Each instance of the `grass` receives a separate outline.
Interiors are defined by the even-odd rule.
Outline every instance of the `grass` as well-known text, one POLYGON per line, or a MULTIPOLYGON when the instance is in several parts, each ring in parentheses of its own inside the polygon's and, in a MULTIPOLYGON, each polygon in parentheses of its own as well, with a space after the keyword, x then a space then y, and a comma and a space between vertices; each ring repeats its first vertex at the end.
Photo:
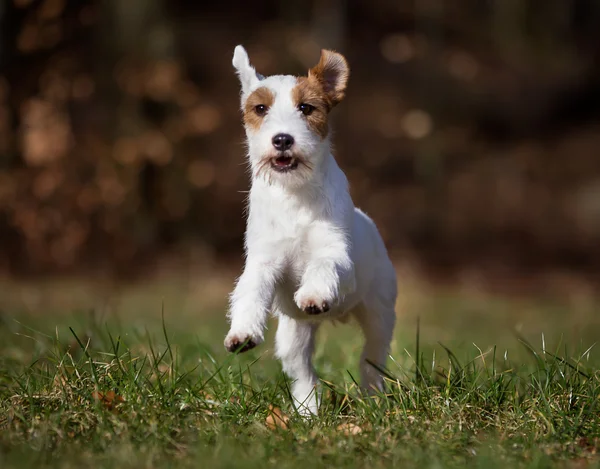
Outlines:
MULTIPOLYGON (((36 467, 151 468, 184 467, 229 468, 366 467, 443 468, 462 467, 487 468, 600 467, 597 450, 600 445, 600 367, 592 339, 598 331, 595 305, 585 314, 557 301, 484 298, 448 291, 426 292, 404 305, 413 312, 401 316, 387 371, 387 393, 373 397, 362 396, 354 380, 361 343, 359 334, 350 326, 324 327, 314 359, 323 381, 323 404, 319 417, 305 421, 295 415, 289 394, 289 385, 272 356, 272 336, 260 347, 241 356, 227 355, 221 348, 226 327, 221 303, 207 301, 202 316, 190 314, 203 308, 182 300, 188 291, 161 285, 115 294, 118 300, 109 314, 78 313, 67 291, 61 297, 72 309, 68 311, 45 295, 58 289, 40 287, 37 303, 19 301, 15 286, 0 298, 0 468, 36 467)), ((83 294, 80 306, 99 304, 83 294)))

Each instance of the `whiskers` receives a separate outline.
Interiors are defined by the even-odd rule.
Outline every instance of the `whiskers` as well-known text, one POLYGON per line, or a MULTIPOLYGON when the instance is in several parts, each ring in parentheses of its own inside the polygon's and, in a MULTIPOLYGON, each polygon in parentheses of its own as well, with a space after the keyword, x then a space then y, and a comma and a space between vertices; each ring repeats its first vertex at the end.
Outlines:
POLYGON ((271 158, 263 158, 257 165, 255 171, 255 178, 262 177, 270 184, 271 184, 272 171, 270 171, 271 162, 271 158))
POLYGON ((301 157, 297 159, 299 170, 300 168, 303 170, 308 172, 312 172, 313 168, 312 164, 305 160, 305 159, 301 157))

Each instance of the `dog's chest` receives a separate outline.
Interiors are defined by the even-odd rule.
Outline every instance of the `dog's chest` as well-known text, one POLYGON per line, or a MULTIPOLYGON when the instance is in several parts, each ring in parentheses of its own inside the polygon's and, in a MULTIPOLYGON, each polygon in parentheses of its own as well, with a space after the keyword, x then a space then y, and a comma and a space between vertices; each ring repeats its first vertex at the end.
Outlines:
POLYGON ((287 251, 294 247, 301 247, 316 219, 321 218, 322 210, 319 204, 301 197, 291 197, 286 194, 274 191, 261 191, 257 194, 252 194, 250 201, 250 213, 248 221, 248 235, 255 237, 259 237, 261 241, 270 244, 275 243, 285 245, 287 251))

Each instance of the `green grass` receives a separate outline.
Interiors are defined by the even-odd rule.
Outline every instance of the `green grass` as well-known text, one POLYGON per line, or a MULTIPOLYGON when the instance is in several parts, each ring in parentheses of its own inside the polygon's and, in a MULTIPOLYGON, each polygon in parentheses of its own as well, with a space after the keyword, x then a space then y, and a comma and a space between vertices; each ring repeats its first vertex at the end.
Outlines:
POLYGON ((227 355, 221 346, 226 327, 221 303, 200 306, 183 300, 190 291, 162 285, 112 294, 117 300, 109 313, 78 312, 98 305, 97 299, 81 294, 78 307, 66 291, 60 301, 43 300, 54 288, 40 289, 42 299, 33 305, 5 293, 0 300, 0 468, 23 467, 162 468, 170 467, 243 468, 384 467, 423 468, 479 467, 484 468, 600 467, 596 453, 600 443, 600 362, 592 340, 598 331, 595 305, 585 314, 555 300, 512 300, 476 297, 450 291, 424 294, 406 307, 412 311, 401 316, 387 369, 387 393, 370 398, 361 395, 354 381, 361 344, 360 334, 350 326, 327 326, 321 331, 314 360, 323 380, 323 404, 318 418, 303 420, 294 414, 288 383, 272 356, 272 329, 265 344, 243 356, 227 355), (274 406, 290 417, 286 423, 272 429, 266 422, 274 406))

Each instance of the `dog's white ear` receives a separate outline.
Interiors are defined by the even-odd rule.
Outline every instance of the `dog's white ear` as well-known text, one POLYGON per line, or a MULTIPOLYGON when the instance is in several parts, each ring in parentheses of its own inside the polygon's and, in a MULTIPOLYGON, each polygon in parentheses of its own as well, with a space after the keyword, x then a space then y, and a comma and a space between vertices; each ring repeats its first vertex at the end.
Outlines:
POLYGON ((235 47, 232 63, 239 77, 242 89, 242 93, 246 94, 251 87, 257 82, 263 79, 264 77, 256 72, 255 68, 250 63, 249 58, 247 53, 243 46, 239 45, 235 47))
POLYGON ((344 98, 350 71, 348 64, 344 56, 334 51, 322 49, 319 63, 314 67, 309 70, 308 74, 309 78, 314 78, 319 82, 332 105, 336 105, 344 98))

